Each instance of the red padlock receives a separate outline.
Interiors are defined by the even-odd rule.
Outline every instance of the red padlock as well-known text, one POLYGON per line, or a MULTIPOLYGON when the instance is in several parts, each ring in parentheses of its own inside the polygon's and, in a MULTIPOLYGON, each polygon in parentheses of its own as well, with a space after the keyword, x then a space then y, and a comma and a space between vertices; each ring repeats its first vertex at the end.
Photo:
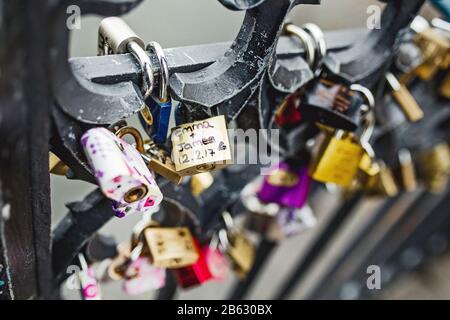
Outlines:
POLYGON ((204 283, 212 279, 212 275, 209 269, 205 256, 198 243, 196 239, 194 239, 195 246, 197 251, 199 255, 197 262, 190 266, 174 269, 173 270, 179 286, 185 289, 193 287, 204 283))

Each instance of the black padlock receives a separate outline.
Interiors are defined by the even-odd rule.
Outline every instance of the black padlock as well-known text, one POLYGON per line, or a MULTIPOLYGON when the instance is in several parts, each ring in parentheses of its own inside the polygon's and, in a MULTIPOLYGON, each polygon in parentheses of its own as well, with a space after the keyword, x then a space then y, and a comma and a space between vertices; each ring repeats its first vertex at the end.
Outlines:
POLYGON ((325 69, 323 69, 319 77, 310 84, 308 90, 303 94, 300 109, 301 113, 305 120, 313 121, 328 126, 338 129, 342 129, 348 131, 354 131, 358 128, 358 124, 361 120, 362 111, 361 108, 364 104, 364 97, 352 89, 352 83, 340 76, 332 73, 325 69))

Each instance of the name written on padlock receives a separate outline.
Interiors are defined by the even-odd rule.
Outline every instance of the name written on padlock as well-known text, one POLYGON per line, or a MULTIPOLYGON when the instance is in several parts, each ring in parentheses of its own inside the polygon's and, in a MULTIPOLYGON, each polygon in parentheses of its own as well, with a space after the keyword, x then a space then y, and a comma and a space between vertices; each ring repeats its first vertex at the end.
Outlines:
POLYGON ((231 151, 227 129, 224 115, 181 125, 173 129, 171 137, 173 147, 172 152, 172 158, 175 165, 176 171, 183 175, 192 175, 221 168, 231 163, 231 151))

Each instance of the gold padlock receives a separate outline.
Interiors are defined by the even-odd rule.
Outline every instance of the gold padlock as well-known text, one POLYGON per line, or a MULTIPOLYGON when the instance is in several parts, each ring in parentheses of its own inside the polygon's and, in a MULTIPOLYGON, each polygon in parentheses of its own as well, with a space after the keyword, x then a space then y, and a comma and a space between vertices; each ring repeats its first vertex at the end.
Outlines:
POLYGON ((199 196, 214 183, 214 179, 213 175, 209 172, 203 172, 205 173, 200 173, 195 175, 191 177, 190 185, 192 192, 193 195, 197 197, 199 196))
POLYGON ((418 159, 418 163, 422 179, 425 186, 431 193, 442 193, 446 188, 448 184, 450 175, 450 149, 447 143, 440 143, 430 150, 420 153, 418 159))
POLYGON ((408 192, 416 191, 417 187, 417 181, 415 169, 411 154, 408 149, 401 149, 398 154, 399 158, 400 173, 403 189, 408 192))
POLYGON ((50 152, 49 153, 49 172, 53 174, 58 175, 65 176, 69 169, 69 167, 60 160, 54 153, 50 152))
POLYGON ((157 267, 168 268, 179 268, 194 264, 198 260, 199 256, 192 236, 188 228, 184 227, 152 227, 145 229, 144 233, 147 245, 153 265, 157 267))
POLYGON ((416 122, 424 117, 424 113, 419 105, 408 89, 405 85, 400 83, 398 80, 392 73, 388 72, 385 76, 387 81, 389 85, 392 90, 392 94, 394 98, 397 102, 407 119, 412 122, 416 122))
POLYGON ((359 85, 352 85, 352 90, 362 93, 365 97, 367 104, 365 106, 367 110, 362 120, 364 127, 359 139, 355 134, 341 130, 335 130, 333 135, 327 134, 328 128, 325 130, 326 138, 320 146, 317 153, 313 155, 313 159, 310 168, 310 174, 313 179, 326 183, 332 183, 348 189, 353 188, 360 172, 370 175, 374 175, 377 167, 371 162, 375 155, 373 150, 369 142, 375 127, 375 116, 373 110, 375 99, 368 89, 359 85))
POLYGON ((235 227, 232 217, 228 212, 224 212, 222 215, 225 222, 226 228, 219 231, 219 238, 225 245, 225 250, 231 261, 233 269, 239 278, 244 278, 251 269, 254 263, 255 257, 255 249, 251 241, 243 231, 235 227))
POLYGON ((154 143, 150 140, 144 142, 141 134, 135 127, 125 126, 118 129, 115 134, 120 138, 126 135, 131 135, 134 139, 136 144, 136 148, 141 155, 148 168, 176 184, 180 184, 184 178, 176 172, 175 167, 168 153, 164 150, 160 148, 154 143))
POLYGON ((439 91, 440 95, 448 99, 450 99, 450 72, 448 72, 443 81, 439 89, 439 91))
POLYGON ((433 28, 426 28, 417 34, 414 40, 416 45, 419 47, 422 53, 422 63, 406 74, 402 76, 401 81, 403 83, 408 83, 414 76, 418 76, 422 81, 429 81, 440 69, 444 70, 449 67, 450 60, 450 56, 449 52, 450 48, 450 41, 439 32, 433 28))
POLYGON ((310 174, 312 178, 318 181, 326 183, 333 183, 343 187, 351 187, 352 184, 358 172, 360 164, 364 154, 364 149, 356 141, 355 136, 351 133, 342 130, 338 130, 333 136, 328 136, 323 142, 319 150, 313 158, 310 168, 310 174))
POLYGON ((230 164, 232 159, 231 154, 231 149, 225 119, 224 115, 211 118, 184 124, 172 129, 171 138, 173 148, 172 151, 172 157, 177 173, 184 176, 206 172, 222 168, 230 164))
POLYGON ((399 189, 393 173, 390 167, 388 167, 385 163, 381 161, 380 164, 380 170, 378 182, 378 186, 382 196, 394 197, 399 194, 399 189))

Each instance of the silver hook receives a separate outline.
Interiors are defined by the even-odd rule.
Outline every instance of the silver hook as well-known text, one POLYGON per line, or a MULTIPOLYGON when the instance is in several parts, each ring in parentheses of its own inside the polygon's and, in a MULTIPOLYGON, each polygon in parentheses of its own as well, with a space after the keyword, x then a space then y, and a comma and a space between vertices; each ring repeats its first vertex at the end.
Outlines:
POLYGON ((129 52, 133 54, 133 55, 138 61, 143 73, 143 95, 144 99, 151 95, 154 87, 154 76, 153 71, 151 67, 151 60, 147 54, 141 46, 134 41, 130 41, 127 45, 129 52))
POLYGON ((367 104, 368 110, 364 112, 364 116, 363 120, 365 123, 364 129, 360 137, 360 143, 372 158, 376 155, 373 149, 369 143, 369 141, 373 133, 375 128, 375 124, 376 120, 374 111, 375 103, 375 98, 372 93, 369 89, 359 84, 353 84, 350 86, 350 90, 361 93, 364 97, 367 104))
POLYGON ((146 46, 146 50, 152 52, 157 56, 160 66, 160 95, 159 99, 162 101, 166 101, 168 97, 169 70, 167 60, 164 52, 162 48, 158 42, 152 41, 146 46))
POLYGON ((302 27, 312 38, 315 44, 316 50, 315 65, 315 69, 317 69, 321 66, 323 58, 326 56, 327 52, 327 47, 324 34, 321 28, 315 24, 311 23, 307 23, 303 25, 302 26, 302 27))
POLYGON ((284 30, 289 34, 296 36, 302 43, 304 47, 305 51, 306 60, 308 64, 311 68, 313 68, 316 60, 315 55, 315 49, 314 40, 310 34, 308 32, 301 28, 291 23, 289 23, 285 25, 284 30))

